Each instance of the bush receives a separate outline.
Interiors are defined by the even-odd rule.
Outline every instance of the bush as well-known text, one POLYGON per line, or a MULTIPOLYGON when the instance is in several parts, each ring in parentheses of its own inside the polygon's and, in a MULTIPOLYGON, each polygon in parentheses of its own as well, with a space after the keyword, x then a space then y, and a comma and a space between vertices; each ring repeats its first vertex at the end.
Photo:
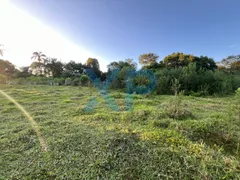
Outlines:
POLYGON ((85 86, 85 84, 86 86, 89 81, 89 77, 86 75, 82 75, 80 79, 81 85, 85 86))
POLYGON ((38 76, 32 76, 28 78, 26 78, 26 82, 27 84, 42 85, 48 85, 49 83, 49 81, 50 79, 46 77, 38 76))
POLYGON ((170 102, 166 110, 166 115, 170 118, 180 120, 188 118, 193 116, 190 110, 187 109, 183 107, 182 102, 182 94, 185 92, 181 92, 179 95, 179 90, 181 86, 181 85, 177 79, 176 79, 172 81, 172 90, 173 90, 175 95, 174 99, 170 102))
POLYGON ((174 79, 178 79, 181 85, 180 90, 184 90, 186 95, 194 95, 201 96, 217 94, 225 95, 234 92, 240 85, 240 80, 239 76, 228 73, 223 71, 217 70, 214 71, 210 70, 197 69, 196 64, 190 63, 188 66, 168 69, 161 69, 156 72, 157 79, 158 85, 157 83, 156 94, 174 94, 171 90, 171 81, 174 79))
POLYGON ((239 87, 236 91, 235 97, 236 95, 237 108, 236 109, 238 117, 238 120, 240 120, 240 89, 239 87))
POLYGON ((75 80, 74 78, 72 82, 74 86, 79 86, 81 83, 80 78, 75 78, 75 80))
POLYGON ((63 78, 54 78, 53 82, 55 86, 56 85, 64 85, 65 83, 65 79, 63 78))
POLYGON ((0 75, 0 84, 6 84, 7 80, 6 76, 5 76, 1 74, 0 75))
POLYGON ((72 81, 71 82, 71 78, 66 78, 65 81, 65 85, 68 85, 66 86, 71 85, 72 81))
POLYGON ((171 122, 172 121, 168 119, 165 119, 161 120, 155 120, 151 122, 153 123, 151 123, 154 128, 168 128, 171 122))
POLYGON ((26 84, 27 80, 24 78, 18 78, 14 79, 9 83, 14 84, 22 85, 26 84))

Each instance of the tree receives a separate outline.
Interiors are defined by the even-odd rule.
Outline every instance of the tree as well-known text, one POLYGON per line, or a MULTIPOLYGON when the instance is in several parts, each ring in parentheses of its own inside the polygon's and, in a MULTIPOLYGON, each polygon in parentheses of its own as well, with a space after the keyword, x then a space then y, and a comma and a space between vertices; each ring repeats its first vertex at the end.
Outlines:
MULTIPOLYGON (((4 49, 0 48, 0 55, 3 56, 3 50, 4 49)), ((4 45, 0 44, 0 47, 4 45)))
POLYGON ((137 63, 132 60, 134 59, 128 58, 124 60, 126 61, 124 62, 126 62, 132 67, 135 69, 137 69, 137 63))
POLYGON ((49 70, 54 78, 59 77, 62 75, 63 71, 63 63, 59 61, 55 58, 50 58, 48 61, 47 65, 46 63, 46 68, 49 69, 49 70))
POLYGON ((206 56, 202 56, 198 57, 194 57, 193 63, 194 62, 196 63, 196 67, 198 71, 200 69, 207 70, 213 70, 217 68, 217 66, 214 60, 213 59, 206 56))
POLYGON ((86 64, 87 67, 89 68, 98 69, 99 71, 99 63, 97 59, 95 58, 88 58, 86 64))
POLYGON ((63 66, 63 71, 62 73, 64 77, 80 77, 83 72, 83 65, 80 63, 76 63, 75 61, 71 61, 69 62, 63 66))
POLYGON ((134 69, 136 69, 137 65, 132 59, 126 59, 125 61, 121 61, 115 62, 117 61, 111 62, 107 67, 109 72, 110 71, 111 71, 115 69, 121 70, 122 68, 127 67, 134 69))
POLYGON ((0 74, 5 75, 7 77, 12 77, 16 71, 15 66, 10 62, 6 60, 0 60, 0 74))
POLYGON ((20 70, 15 73, 15 77, 18 78, 26 78, 31 76, 31 74, 29 72, 29 67, 28 66, 26 67, 21 67, 20 70))
POLYGON ((101 73, 99 63, 97 59, 95 58, 88 58, 86 64, 86 69, 88 69, 88 72, 93 71, 93 73, 97 76, 95 77, 100 77, 101 75, 101 73))
POLYGON ((163 62, 163 61, 158 62, 160 63, 155 62, 147 66, 143 66, 142 69, 147 69, 152 71, 155 72, 160 69, 165 67, 164 63, 163 62))
POLYGON ((236 61, 236 62, 231 63, 231 69, 234 70, 240 70, 240 61, 236 61))
POLYGON ((33 52, 31 59, 36 60, 37 60, 37 61, 39 64, 40 67, 40 63, 41 63, 45 64, 47 62, 46 58, 47 59, 45 54, 44 54, 41 52, 33 52))
POLYGON ((173 53, 169 55, 164 58, 164 63, 166 67, 172 67, 187 66, 189 63, 194 61, 194 57, 193 55, 181 53, 177 52, 178 53, 173 53))
POLYGON ((31 72, 31 74, 36 75, 40 75, 44 74, 45 65, 44 64, 40 62, 41 63, 37 62, 32 62, 30 66, 29 67, 29 72, 31 72))
POLYGON ((151 53, 145 53, 147 54, 143 54, 139 56, 139 63, 143 65, 143 66, 150 65, 156 62, 159 57, 160 56, 155 55, 157 54, 151 53))
POLYGON ((223 66, 227 69, 231 68, 231 65, 232 63, 240 61, 240 55, 230 55, 232 56, 228 56, 228 57, 223 59, 219 64, 218 62, 219 65, 217 66, 223 66))
POLYGON ((89 77, 86 75, 82 75, 80 79, 81 83, 81 85, 87 85, 87 84, 89 81, 89 77))

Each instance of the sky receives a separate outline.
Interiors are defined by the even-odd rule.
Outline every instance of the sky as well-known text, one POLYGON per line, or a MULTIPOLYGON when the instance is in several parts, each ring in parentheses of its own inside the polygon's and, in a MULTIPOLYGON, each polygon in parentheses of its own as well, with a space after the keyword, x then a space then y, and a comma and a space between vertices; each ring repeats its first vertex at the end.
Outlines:
POLYGON ((58 58, 65 62, 72 60, 84 63, 88 57, 94 57, 99 60, 101 70, 106 71, 106 66, 109 62, 123 60, 127 58, 131 58, 138 63, 138 58, 140 54, 151 52, 155 53, 160 56, 159 60, 174 52, 182 52, 195 55, 205 55, 214 58, 215 61, 219 61, 228 56, 234 54, 240 54, 240 13, 239 8, 240 4, 240 0, 127 0, 12 0, 8 1, 4 0, 0 0, 0 44, 4 44, 5 52, 4 59, 8 59, 12 62, 19 66, 28 65, 31 63, 31 55, 33 51, 41 51, 49 56, 58 58))

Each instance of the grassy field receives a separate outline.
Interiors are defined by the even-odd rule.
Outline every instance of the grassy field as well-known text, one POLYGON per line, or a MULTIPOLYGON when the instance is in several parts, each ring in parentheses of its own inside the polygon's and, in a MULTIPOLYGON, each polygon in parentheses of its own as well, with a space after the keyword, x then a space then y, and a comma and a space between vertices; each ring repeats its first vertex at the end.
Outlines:
POLYGON ((86 87, 72 87, 64 86, 60 87, 42 86, 6 86, 1 85, 0 89, 7 93, 19 103, 31 116, 36 123, 46 144, 47 151, 42 151, 37 133, 23 113, 10 101, 0 94, 0 179, 202 179, 240 179, 240 126, 239 101, 235 96, 221 97, 198 97, 184 96, 178 106, 185 109, 186 115, 178 119, 172 117, 171 110, 174 96, 134 95, 134 106, 130 111, 125 111, 125 94, 121 92, 110 92, 113 98, 122 110, 117 112, 110 109, 97 90, 86 87), (98 102, 93 110, 88 112, 82 111, 93 97, 97 97, 98 102))

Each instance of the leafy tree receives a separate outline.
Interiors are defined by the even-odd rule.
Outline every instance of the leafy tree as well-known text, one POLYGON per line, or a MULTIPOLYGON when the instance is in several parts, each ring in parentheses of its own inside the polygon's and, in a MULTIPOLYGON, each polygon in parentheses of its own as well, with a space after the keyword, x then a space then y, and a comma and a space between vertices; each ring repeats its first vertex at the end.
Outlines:
POLYGON ((32 62, 30 66, 29 67, 29 72, 31 72, 31 74, 36 75, 44 75, 45 71, 45 64, 44 64, 40 62, 41 63, 37 62, 32 62))
POLYGON ((240 70, 240 61, 236 61, 236 62, 231 63, 231 69, 234 70, 240 70))
POLYGON ((187 66, 191 63, 196 63, 197 70, 201 69, 208 70, 213 70, 217 68, 216 64, 213 59, 206 56, 199 56, 201 57, 194 56, 190 54, 179 53, 178 51, 178 53, 174 53, 165 57, 164 59, 164 63, 166 67, 180 67, 187 66))
POLYGON ((60 77, 62 75, 63 71, 63 63, 59 61, 55 58, 51 58, 48 60, 48 64, 47 62, 46 66, 50 71, 51 72, 53 77, 55 78, 56 77, 60 77))
POLYGON ((15 77, 18 78, 26 78, 31 76, 31 74, 29 72, 29 67, 28 66, 26 67, 21 67, 20 70, 15 73, 15 77))
POLYGON ((228 57, 223 59, 220 63, 221 65, 227 68, 230 68, 232 63, 239 61, 240 61, 240 55, 230 55, 232 56, 228 56, 228 57))
POLYGON ((137 63, 132 60, 134 59, 128 58, 124 60, 126 61, 124 62, 127 62, 132 68, 137 69, 137 63))
POLYGON ((150 65, 156 62, 159 57, 159 56, 153 53, 146 53, 139 56, 139 63, 143 65, 143 66, 150 65))
POLYGON ((213 70, 217 68, 215 61, 213 59, 206 56, 202 56, 198 57, 194 57, 194 61, 192 61, 196 63, 197 70, 201 69, 208 70, 213 70))
POLYGON ((99 68, 99 63, 97 59, 95 58, 88 58, 86 64, 86 65, 88 68, 99 69, 100 67, 99 68))
POLYGON ((101 75, 101 81, 105 81, 107 77, 107 72, 102 72, 101 75))
POLYGON ((158 62, 160 63, 155 62, 147 66, 143 66, 142 69, 147 69, 152 71, 155 72, 160 69, 165 67, 165 63, 164 65, 163 61, 158 62))
POLYGON ((15 66, 10 62, 6 60, 0 60, 0 74, 5 75, 7 77, 12 77, 16 71, 15 66))
POLYGON ((47 59, 46 55, 41 52, 33 52, 31 59, 36 60, 39 64, 39 68, 42 62, 44 64, 48 61, 45 59, 47 59))
POLYGON ((97 59, 95 58, 88 58, 86 64, 86 69, 90 69, 91 70, 95 73, 96 77, 100 77, 101 75, 101 73, 99 63, 97 59))
POLYGON ((117 61, 111 62, 107 67, 109 72, 110 71, 111 71, 115 69, 121 70, 122 69, 125 67, 130 67, 128 68, 136 69, 137 66, 136 63, 133 62, 132 59, 126 59, 125 61, 121 61, 115 62, 117 61))
POLYGON ((0 75, 0 84, 4 84, 8 81, 7 80, 6 76, 5 76, 1 74, 0 75))
POLYGON ((83 65, 80 63, 76 63, 75 61, 71 61, 69 62, 63 66, 63 73, 62 73, 64 77, 80 77, 83 72, 83 65))
POLYGON ((132 59, 126 59, 125 61, 121 61, 115 62, 117 61, 112 62, 107 66, 108 68, 108 76, 110 76, 113 72, 114 70, 118 72, 117 73, 115 76, 111 85, 112 88, 124 88, 126 86, 127 74, 128 71, 135 71, 137 66, 136 63, 134 63, 132 59))
POLYGON ((87 85, 87 84, 89 81, 89 77, 86 75, 82 75, 80 79, 81 83, 81 85, 87 85))
POLYGON ((164 59, 164 63, 166 67, 172 67, 187 66, 189 63, 194 61, 194 56, 189 54, 179 53, 180 52, 176 53, 172 53, 172 54, 165 57, 164 59))

